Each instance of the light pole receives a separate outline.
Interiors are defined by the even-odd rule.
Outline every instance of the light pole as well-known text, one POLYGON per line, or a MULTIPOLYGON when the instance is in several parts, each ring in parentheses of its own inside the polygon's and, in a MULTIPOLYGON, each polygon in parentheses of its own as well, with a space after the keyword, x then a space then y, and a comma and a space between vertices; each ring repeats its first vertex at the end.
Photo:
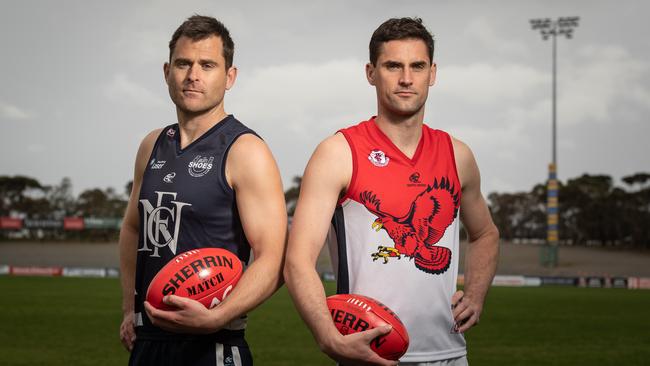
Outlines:
POLYGON ((539 30, 543 40, 547 40, 552 37, 552 160, 549 166, 549 172, 547 186, 547 243, 542 249, 540 256, 540 261, 543 266, 556 267, 558 262, 558 241, 559 237, 558 230, 559 217, 558 210, 557 150, 557 144, 556 99, 557 93, 556 91, 557 35, 564 36, 568 39, 572 38, 574 28, 578 26, 579 17, 561 17, 555 20, 547 18, 541 19, 531 19, 530 23, 533 30, 539 30))

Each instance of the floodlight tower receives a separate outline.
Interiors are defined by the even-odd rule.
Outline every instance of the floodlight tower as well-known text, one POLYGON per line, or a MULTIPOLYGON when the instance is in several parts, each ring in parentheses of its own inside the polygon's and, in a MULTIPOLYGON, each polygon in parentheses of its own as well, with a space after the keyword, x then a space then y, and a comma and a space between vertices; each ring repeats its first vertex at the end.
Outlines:
POLYGON ((551 267, 557 266, 558 260, 558 241, 559 237, 558 230, 559 217, 558 210, 557 152, 556 93, 557 36, 564 36, 568 39, 572 38, 574 29, 578 26, 579 17, 574 17, 561 17, 555 20, 549 18, 539 19, 531 19, 530 23, 533 30, 539 30, 543 40, 552 39, 552 160, 549 166, 549 171, 547 186, 547 243, 542 249, 540 260, 543 265, 551 267))

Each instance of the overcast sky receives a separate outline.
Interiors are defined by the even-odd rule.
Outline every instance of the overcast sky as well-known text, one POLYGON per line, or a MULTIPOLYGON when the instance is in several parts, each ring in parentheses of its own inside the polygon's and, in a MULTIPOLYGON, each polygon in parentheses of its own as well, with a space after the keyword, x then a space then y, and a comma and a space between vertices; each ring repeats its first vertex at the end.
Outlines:
POLYGON ((317 143, 343 126, 354 124, 375 114, 375 95, 364 76, 368 42, 373 30, 390 16, 419 16, 435 36, 438 78, 426 104, 425 124, 448 131, 468 144, 475 153, 482 175, 483 193, 528 190, 536 183, 545 181, 551 153, 551 44, 530 28, 529 19, 541 17, 581 16, 573 40, 558 39, 558 155, 560 180, 584 174, 608 174, 616 178, 640 171, 650 171, 650 27, 646 20, 650 7, 647 1, 365 1, 68 1, 4 1, 0 13, 0 175, 29 175, 46 184, 58 184, 63 177, 71 177, 76 194, 85 189, 113 187, 120 191, 132 177, 134 158, 140 141, 149 130, 176 122, 175 110, 169 99, 161 68, 168 56, 167 42, 178 25, 193 13, 215 16, 229 26, 236 45, 235 64, 239 69, 238 81, 226 97, 226 110, 258 132, 270 146, 280 166, 286 188, 295 174, 299 176, 317 143))

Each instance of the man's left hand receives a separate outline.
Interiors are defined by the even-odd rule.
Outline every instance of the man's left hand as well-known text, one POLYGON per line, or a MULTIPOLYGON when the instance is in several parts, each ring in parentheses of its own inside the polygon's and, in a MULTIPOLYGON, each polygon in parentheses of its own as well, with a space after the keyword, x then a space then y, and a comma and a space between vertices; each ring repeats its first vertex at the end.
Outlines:
POLYGON ((463 333, 475 325, 479 323, 480 315, 482 311, 482 302, 474 301, 471 296, 466 295, 463 291, 457 291, 452 297, 452 312, 456 326, 455 328, 459 333, 463 333))
POLYGON ((215 332, 221 328, 221 324, 217 326, 213 311, 208 309, 198 301, 173 295, 169 295, 163 298, 164 303, 174 308, 174 310, 161 310, 154 307, 149 302, 144 303, 146 312, 153 325, 168 331, 179 333, 186 333, 205 334, 215 332))

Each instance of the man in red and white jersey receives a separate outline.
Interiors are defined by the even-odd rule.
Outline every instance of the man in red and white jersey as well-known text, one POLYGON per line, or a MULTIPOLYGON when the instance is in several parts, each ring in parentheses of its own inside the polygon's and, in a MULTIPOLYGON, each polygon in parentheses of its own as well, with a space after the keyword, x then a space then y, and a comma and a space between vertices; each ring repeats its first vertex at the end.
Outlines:
POLYGON ((367 80, 376 88, 378 115, 341 131, 321 142, 312 156, 306 169, 290 235, 284 272, 287 285, 299 312, 313 333, 319 346, 328 356, 345 365, 396 365, 395 361, 385 360, 372 351, 369 345, 371 340, 390 331, 389 326, 344 336, 337 331, 328 312, 323 287, 315 268, 317 257, 327 238, 330 243, 330 251, 337 276, 337 292, 361 294, 376 298, 397 313, 407 328, 411 341, 408 351, 400 360, 400 365, 467 365, 466 348, 463 333, 478 323, 487 291, 495 273, 498 254, 498 234, 480 190, 479 170, 469 146, 445 133, 424 124, 424 108, 429 89, 435 82, 436 65, 433 61, 434 39, 419 19, 403 18, 386 20, 374 33, 370 42, 370 61, 366 66, 367 80), (459 251, 459 219, 467 230, 469 243, 464 266, 465 282, 464 291, 456 291, 459 251))

